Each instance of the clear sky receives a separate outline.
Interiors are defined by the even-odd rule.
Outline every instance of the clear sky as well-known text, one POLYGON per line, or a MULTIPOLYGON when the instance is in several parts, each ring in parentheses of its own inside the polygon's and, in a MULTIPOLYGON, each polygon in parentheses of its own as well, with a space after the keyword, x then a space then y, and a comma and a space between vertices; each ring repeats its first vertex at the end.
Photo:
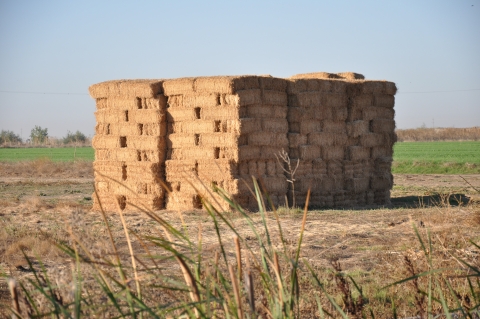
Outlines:
POLYGON ((88 96, 88 86, 106 80, 144 78, 171 78, 191 76, 258 74, 286 77, 299 73, 351 71, 364 74, 367 79, 394 81, 399 89, 396 98, 396 119, 398 128, 431 127, 463 127, 480 126, 480 0, 332 1, 233 1, 98 1, 48 1, 0 0, 0 129, 14 131, 26 139, 35 125, 48 128, 50 136, 63 137, 69 131, 79 130, 91 137, 94 133, 94 100, 88 96))

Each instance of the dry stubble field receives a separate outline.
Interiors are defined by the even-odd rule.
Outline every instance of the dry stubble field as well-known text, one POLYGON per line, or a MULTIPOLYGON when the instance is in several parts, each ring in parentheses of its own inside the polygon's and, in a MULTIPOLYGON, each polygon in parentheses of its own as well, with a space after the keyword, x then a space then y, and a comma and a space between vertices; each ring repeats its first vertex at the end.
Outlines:
MULTIPOLYGON (((391 313, 391 295, 406 296, 396 303, 400 315, 408 316, 416 313, 414 294, 407 292, 415 288, 408 283, 382 290, 378 289, 410 275, 405 264, 405 257, 412 261, 418 273, 427 269, 426 262, 413 229, 415 224, 424 238, 430 230, 434 249, 434 267, 447 268, 450 275, 468 271, 455 257, 479 266, 480 252, 468 240, 480 243, 480 206, 477 201, 480 184, 480 175, 463 176, 468 182, 456 175, 396 175, 391 207, 371 207, 355 210, 313 210, 308 212, 304 238, 300 257, 308 261, 320 274, 332 295, 341 303, 341 294, 333 283, 331 260, 338 260, 344 272, 351 275, 364 289, 365 295, 369 296, 368 304, 381 318, 391 313)), ((32 277, 21 251, 32 257, 41 257, 48 273, 59 282, 71 280, 72 260, 58 251, 52 243, 70 243, 69 226, 94 254, 109 254, 112 250, 101 214, 90 212, 92 202, 93 182, 91 167, 88 163, 57 163, 37 161, 29 164, 0 163, 0 271, 20 279, 32 277)), ((218 248, 214 226, 207 214, 201 211, 177 212, 163 211, 157 213, 195 239, 200 231, 203 241, 203 256, 212 260, 218 248)), ((302 213, 281 208, 279 214, 287 245, 295 251, 301 225, 302 213)), ((130 231, 143 236, 161 234, 161 227, 142 213, 129 213, 125 218, 130 231)), ((128 249, 121 223, 117 214, 109 214, 108 218, 120 255, 128 261, 128 249)), ((243 219, 234 214, 228 216, 247 241, 252 236, 243 219)), ((228 258, 234 258, 233 233, 223 226, 228 258)), ((6 282, 0 280, 0 305, 11 304, 6 282)), ((454 286, 461 298, 468 291, 465 279, 454 279, 454 286)), ((270 213, 267 220, 273 238, 279 235, 274 216, 270 213)), ((134 251, 143 252, 144 248, 136 237, 132 237, 134 251)), ((303 304, 304 317, 309 317, 309 306, 303 304)), ((261 229, 261 219, 253 213, 253 219, 261 229)), ((165 268, 178 273, 178 266, 171 265, 165 268)), ((310 290, 309 283, 299 289, 310 290)))

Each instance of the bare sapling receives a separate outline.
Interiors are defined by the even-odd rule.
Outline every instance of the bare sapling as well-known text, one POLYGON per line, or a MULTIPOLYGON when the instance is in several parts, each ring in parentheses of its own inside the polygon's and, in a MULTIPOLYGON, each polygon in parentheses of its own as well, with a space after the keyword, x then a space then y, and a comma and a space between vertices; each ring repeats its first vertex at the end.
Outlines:
MULTIPOLYGON (((299 166, 300 161, 298 158, 294 169, 292 166, 291 160, 287 152, 283 149, 282 150, 282 151, 275 155, 277 159, 277 160, 285 173, 287 174, 286 177, 287 182, 291 184, 292 194, 292 208, 295 208, 296 205, 295 200, 295 184, 294 186, 295 178, 295 174, 299 166), (280 159, 286 164, 287 168, 285 168, 285 166, 280 160, 280 159)), ((286 202, 287 208, 288 206, 288 202, 286 202)))

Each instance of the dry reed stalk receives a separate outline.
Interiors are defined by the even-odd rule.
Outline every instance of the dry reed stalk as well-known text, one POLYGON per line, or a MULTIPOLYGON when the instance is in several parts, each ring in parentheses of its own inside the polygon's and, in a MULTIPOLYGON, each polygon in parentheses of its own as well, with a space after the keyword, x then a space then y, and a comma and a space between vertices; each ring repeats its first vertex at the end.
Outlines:
MULTIPOLYGON (((137 270, 137 267, 134 253, 126 223, 119 203, 117 201, 117 210, 121 220, 124 231, 128 246, 132 264, 132 268, 134 273, 134 278, 138 297, 141 301, 142 297, 141 288, 137 270)), ((141 319, 143 316, 141 313, 140 315, 141 319)))
POLYGON ((228 267, 233 288, 234 295, 237 306, 237 312, 238 318, 243 318, 243 310, 241 297, 238 283, 237 278, 235 274, 235 272, 233 268, 233 265, 229 265, 228 267))
POLYGON ((18 295, 16 279, 10 278, 8 280, 8 285, 10 292, 12 300, 12 305, 14 312, 12 315, 12 319, 16 319, 18 314, 19 318, 23 317, 22 316, 20 309, 18 295))
POLYGON ((244 273, 244 281, 245 289, 248 295, 248 300, 250 308, 251 315, 255 314, 255 302, 254 289, 253 276, 251 272, 249 256, 249 255, 248 251, 245 255, 246 269, 244 273))
POLYGON ((238 274, 238 278, 242 278, 242 265, 241 252, 241 248, 238 236, 235 236, 234 238, 234 242, 236 250, 237 266, 238 274))
POLYGON ((281 271, 277 252, 274 252, 273 258, 274 260, 274 268, 277 281, 279 298, 279 303, 282 304, 283 304, 283 286, 281 276, 281 271))

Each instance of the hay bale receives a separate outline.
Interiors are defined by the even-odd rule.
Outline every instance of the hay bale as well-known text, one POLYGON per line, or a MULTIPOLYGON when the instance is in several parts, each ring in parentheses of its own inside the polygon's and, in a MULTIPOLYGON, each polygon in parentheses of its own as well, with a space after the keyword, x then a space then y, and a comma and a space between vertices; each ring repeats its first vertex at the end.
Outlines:
POLYGON ((270 132, 284 133, 288 132, 288 122, 284 119, 279 119, 273 118, 275 119, 262 119, 261 122, 262 123, 261 128, 263 131, 270 132))
POLYGON ((372 133, 367 133, 360 136, 360 145, 366 147, 374 147, 381 146, 384 142, 384 137, 382 134, 372 133))
POLYGON ((352 192, 355 194, 365 194, 366 191, 369 190, 370 186, 370 179, 368 178, 349 178, 345 179, 345 188, 348 192, 352 192))
POLYGON ((322 152, 322 156, 323 160, 327 161, 336 160, 343 160, 345 156, 345 151, 343 146, 325 146, 321 148, 322 152))
POLYGON ((346 123, 342 121, 342 122, 339 121, 335 122, 326 120, 323 122, 323 126, 322 131, 324 132, 341 133, 345 134, 347 133, 346 128, 346 123))
POLYGON ((290 148, 298 148, 300 145, 307 144, 307 135, 305 135, 297 133, 288 133, 288 137, 289 145, 290 148))
POLYGON ((243 90, 235 92, 235 94, 228 94, 224 96, 224 101, 227 105, 235 107, 252 105, 257 104, 262 104, 262 92, 259 88, 255 90, 243 90))
POLYGON ((356 138, 362 135, 370 132, 370 126, 368 121, 357 120, 346 124, 346 128, 348 136, 356 138))
POLYGON ((320 132, 316 132, 308 134, 308 144, 322 146, 323 146, 346 145, 348 137, 345 133, 340 133, 320 132))
POLYGON ((320 121, 314 120, 305 120, 301 122, 300 123, 300 134, 305 135, 315 132, 320 132, 322 131, 322 127, 320 121))
POLYGON ((312 172, 314 176, 322 176, 327 174, 327 163, 321 159, 316 159, 312 161, 312 172))
POLYGON ((324 106, 328 108, 338 109, 341 108, 346 108, 347 106, 347 101, 348 103, 347 97, 345 94, 327 93, 323 93, 324 102, 324 106))
POLYGON ((394 120, 384 119, 373 119, 370 123, 370 131, 376 133, 390 133, 394 132, 395 128, 395 122, 394 120))
POLYGON ((296 107, 322 107, 323 105, 323 95, 321 92, 317 92, 313 91, 315 92, 304 92, 295 94, 290 96, 288 101, 289 105, 289 106, 296 107))
POLYGON ((248 136, 248 145, 269 146, 274 145, 279 148, 286 148, 289 142, 285 134, 272 133, 264 131, 265 132, 260 132, 250 133, 248 136))
POLYGON ((348 146, 347 148, 348 158, 349 160, 354 161, 358 161, 367 160, 370 158, 371 154, 371 148, 359 146, 348 146))
POLYGON ((132 98, 136 97, 155 98, 159 94, 163 93, 163 88, 164 80, 115 80, 113 81, 107 81, 96 84, 89 87, 89 92, 92 98, 96 99, 101 98, 132 98))
POLYGON ((288 97, 286 93, 286 92, 275 91, 269 90, 266 90, 262 91, 262 100, 263 104, 277 106, 286 106, 288 103, 288 97))
POLYGON ((319 146, 313 145, 300 145, 298 148, 299 154, 299 158, 302 160, 314 160, 320 158, 321 158, 321 149, 319 146))
POLYGON ((394 108, 395 98, 393 95, 385 94, 378 94, 374 95, 374 105, 377 107, 394 108))
POLYGON ((375 81, 367 80, 363 82, 362 92, 368 94, 384 94, 386 89, 386 85, 385 81, 375 81))
POLYGON ((352 72, 343 72, 341 73, 336 73, 336 75, 342 78, 349 80, 362 80, 366 78, 361 74, 352 72))
POLYGON ((374 96, 371 94, 363 94, 353 98, 353 104, 352 106, 356 108, 362 109, 366 107, 373 106, 374 96))
POLYGON ((390 159, 393 155, 393 148, 389 147, 374 147, 372 148, 371 157, 372 159, 376 159, 382 157, 390 157, 390 159))
POLYGON ((269 76, 260 76, 259 79, 260 88, 264 90, 269 90, 282 92, 286 92, 287 86, 287 80, 278 78, 276 78, 269 76))
POLYGON ((380 107, 367 107, 362 110, 363 112, 363 119, 369 121, 375 119, 388 119, 393 120, 394 116, 395 113, 393 109, 386 108, 380 107))

